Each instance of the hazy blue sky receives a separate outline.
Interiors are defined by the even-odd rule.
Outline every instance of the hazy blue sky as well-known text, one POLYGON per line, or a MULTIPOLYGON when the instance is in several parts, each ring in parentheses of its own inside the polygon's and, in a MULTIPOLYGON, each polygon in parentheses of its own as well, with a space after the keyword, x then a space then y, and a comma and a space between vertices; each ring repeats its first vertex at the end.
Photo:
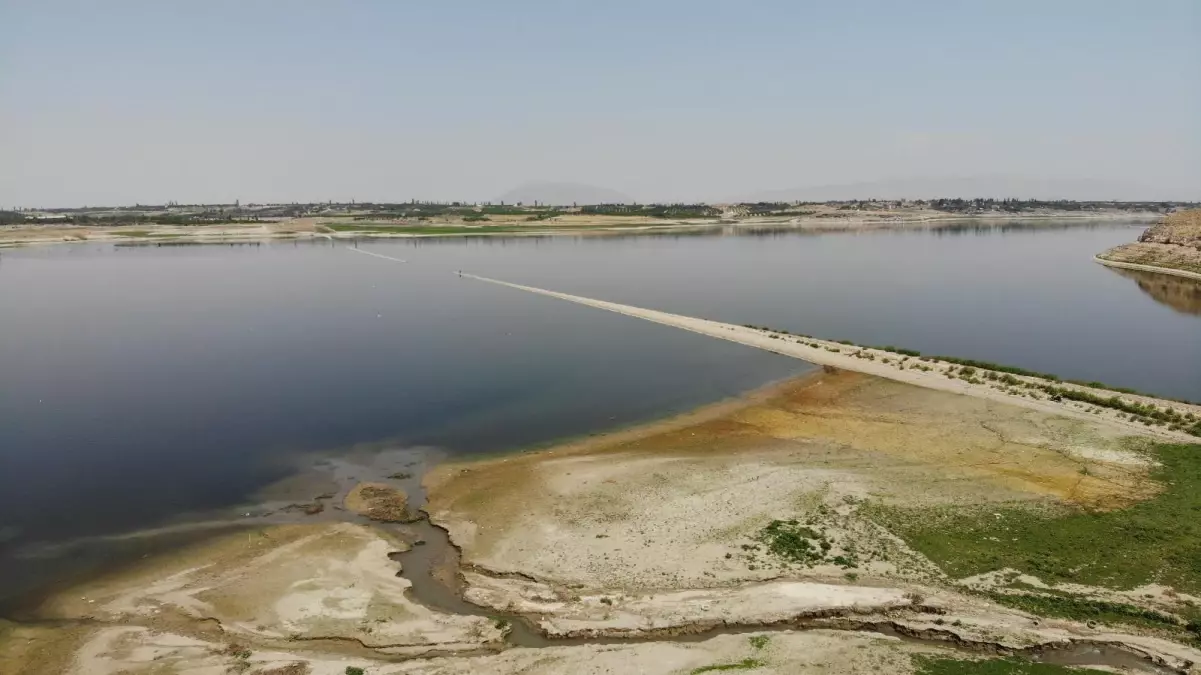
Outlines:
POLYGON ((0 1, 0 205, 70 205, 142 201, 489 199, 527 180, 564 180, 611 187, 645 200, 717 200, 767 189, 910 177, 1004 174, 1037 178, 1085 178, 1129 183, 1154 196, 1201 199, 1201 3, 1196 0, 878 1, 604 2, 205 1, 0 1))

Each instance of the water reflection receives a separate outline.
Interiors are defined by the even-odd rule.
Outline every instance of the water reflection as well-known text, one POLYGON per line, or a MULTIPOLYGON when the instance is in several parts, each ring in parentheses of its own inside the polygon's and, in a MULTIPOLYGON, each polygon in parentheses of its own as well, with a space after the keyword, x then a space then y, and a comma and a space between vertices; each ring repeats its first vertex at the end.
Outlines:
POLYGON ((845 222, 795 224, 780 222, 688 226, 659 230, 648 230, 641 228, 600 228, 590 232, 565 234, 522 234, 518 236, 497 236, 486 232, 450 237, 417 237, 407 238, 363 236, 354 240, 354 245, 376 242, 400 243, 416 247, 451 247, 469 245, 504 248, 551 243, 596 241, 713 239, 730 237, 745 238, 789 238, 835 234, 932 234, 936 236, 973 235, 989 235, 1024 232, 1059 232, 1071 230, 1091 231, 1108 230, 1131 224, 1091 220, 970 220, 901 221, 870 221, 849 225, 845 222))
POLYGON ((1114 268, 1107 268, 1120 275, 1134 280, 1139 289, 1158 302, 1182 313, 1201 316, 1201 281, 1170 275, 1137 270, 1114 268))

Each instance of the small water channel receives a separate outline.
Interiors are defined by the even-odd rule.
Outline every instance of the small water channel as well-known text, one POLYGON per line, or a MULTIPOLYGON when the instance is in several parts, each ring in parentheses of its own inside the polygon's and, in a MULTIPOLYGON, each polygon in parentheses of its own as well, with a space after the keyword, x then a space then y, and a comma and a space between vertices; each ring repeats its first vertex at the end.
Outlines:
MULTIPOLYGON (((700 642, 722 635, 739 635, 781 631, 828 630, 832 627, 806 618, 766 625, 723 625, 693 630, 685 626, 669 635, 650 635, 642 637, 592 637, 548 638, 537 627, 532 617, 478 606, 463 599, 463 582, 459 575, 461 560, 460 552, 450 540, 447 531, 425 518, 398 528, 398 533, 412 544, 409 550, 390 554, 390 558, 401 565, 399 575, 411 582, 411 598, 430 609, 451 614, 488 617, 508 624, 506 640, 511 646, 534 648, 596 644, 616 645, 637 642, 700 642)), ((916 635, 886 623, 860 622, 850 616, 845 630, 873 632, 917 644, 955 649, 966 654, 1013 654, 1041 663, 1082 667, 1099 666, 1155 675, 1173 675, 1177 671, 1154 663, 1146 658, 1115 646, 1101 643, 1075 643, 1064 646, 1054 645, 1015 651, 1000 649, 988 644, 970 644, 957 639, 949 632, 942 636, 916 635)), ((416 492, 418 503, 424 504, 424 493, 416 492)))

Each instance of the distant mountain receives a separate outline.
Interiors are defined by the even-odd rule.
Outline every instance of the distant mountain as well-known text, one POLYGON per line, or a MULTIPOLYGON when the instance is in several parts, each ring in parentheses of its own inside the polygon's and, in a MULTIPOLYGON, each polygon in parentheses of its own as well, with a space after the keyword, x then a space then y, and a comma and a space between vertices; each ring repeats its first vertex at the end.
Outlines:
POLYGON ((994 175, 986 176, 938 178, 932 177, 888 180, 763 191, 746 196, 736 201, 819 201, 865 199, 869 198, 888 199, 970 198, 975 197, 1038 199, 1043 200, 1066 199, 1083 201, 1122 200, 1170 200, 1171 198, 1143 185, 1115 181, 1088 179, 1038 179, 1015 176, 994 175))
POLYGON ((498 197, 495 201, 503 201, 509 204, 518 202, 527 203, 537 202, 553 205, 592 204, 610 204, 633 203, 633 198, 615 190, 591 185, 567 182, 530 182, 515 188, 498 197))

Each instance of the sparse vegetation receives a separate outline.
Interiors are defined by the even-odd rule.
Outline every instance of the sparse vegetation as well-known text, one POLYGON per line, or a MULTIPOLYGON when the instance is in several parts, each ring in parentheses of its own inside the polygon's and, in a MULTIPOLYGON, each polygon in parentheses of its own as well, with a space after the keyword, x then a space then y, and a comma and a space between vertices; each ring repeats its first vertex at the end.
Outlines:
POLYGON ((759 659, 751 658, 746 658, 738 662, 725 664, 717 664, 696 668, 691 671, 691 675, 697 675, 702 673, 731 671, 742 670, 748 670, 765 666, 766 662, 759 659))
POLYGON ((580 213, 590 215, 629 216, 642 216, 656 218, 715 218, 721 215, 721 210, 706 204, 651 204, 647 205, 604 204, 600 205, 587 205, 580 207, 580 213))
POLYGON ((809 565, 823 561, 833 546, 824 535, 809 527, 800 524, 796 519, 787 521, 775 520, 761 530, 756 539, 764 543, 771 553, 792 562, 809 565))
MULTIPOLYGON (((943 373, 949 379, 957 378, 969 383, 979 385, 988 384, 1007 393, 1041 400, 1044 393, 1050 401, 1060 402, 1066 399, 1095 406, 1090 412, 1099 412, 1100 407, 1116 410, 1147 426, 1155 425, 1168 427, 1172 430, 1201 437, 1201 421, 1192 413, 1185 413, 1166 406, 1161 409, 1153 405, 1124 400, 1116 394, 1147 395, 1128 388, 1114 387, 1095 381, 1062 380, 1056 375, 983 361, 944 356, 920 356, 920 352, 890 346, 878 347, 864 347, 847 340, 834 340, 833 342, 858 348, 849 356, 874 362, 876 356, 864 349, 880 350, 919 358, 924 362, 936 364, 940 362, 951 364, 943 373), (1096 394, 1071 387, 1066 384, 1107 391, 1109 395, 1096 394), (1014 375, 1040 380, 1033 382, 1020 379, 1014 375)), ((769 338, 778 339, 790 332, 751 324, 743 324, 747 328, 769 333, 769 338)), ((800 335, 797 342, 812 347, 822 347, 829 352, 841 352, 838 348, 805 342, 806 335, 800 335)), ((928 373, 932 366, 913 363, 911 368, 928 373)), ((1189 404, 1194 403, 1177 399, 1163 399, 1189 404)), ((897 365, 901 370, 906 368, 903 362, 897 365)))
POLYGON ((917 675, 1100 675, 1108 672, 1094 669, 1063 666, 1026 660, 1014 657, 973 660, 917 654, 912 656, 912 662, 917 675))
POLYGON ((240 660, 244 660, 249 659, 252 654, 250 649, 238 643, 232 643, 226 647, 225 652, 228 655, 240 660))
POLYGON ((993 592, 988 596, 997 603, 1041 616, 1061 617, 1083 622, 1093 621, 1108 624, 1130 624, 1147 627, 1180 630, 1184 626, 1177 618, 1164 613, 1127 604, 1056 594, 1014 594, 993 592))
POLYGON ((422 225, 412 226, 399 224, 395 225, 379 223, 352 224, 324 223, 324 226, 336 232, 358 232, 367 233, 421 235, 511 233, 523 232, 527 229, 520 226, 510 227, 499 226, 475 227, 422 225))
POLYGON ((764 649, 770 642, 771 638, 769 635, 755 635, 748 639, 749 643, 753 649, 760 650, 764 649))

